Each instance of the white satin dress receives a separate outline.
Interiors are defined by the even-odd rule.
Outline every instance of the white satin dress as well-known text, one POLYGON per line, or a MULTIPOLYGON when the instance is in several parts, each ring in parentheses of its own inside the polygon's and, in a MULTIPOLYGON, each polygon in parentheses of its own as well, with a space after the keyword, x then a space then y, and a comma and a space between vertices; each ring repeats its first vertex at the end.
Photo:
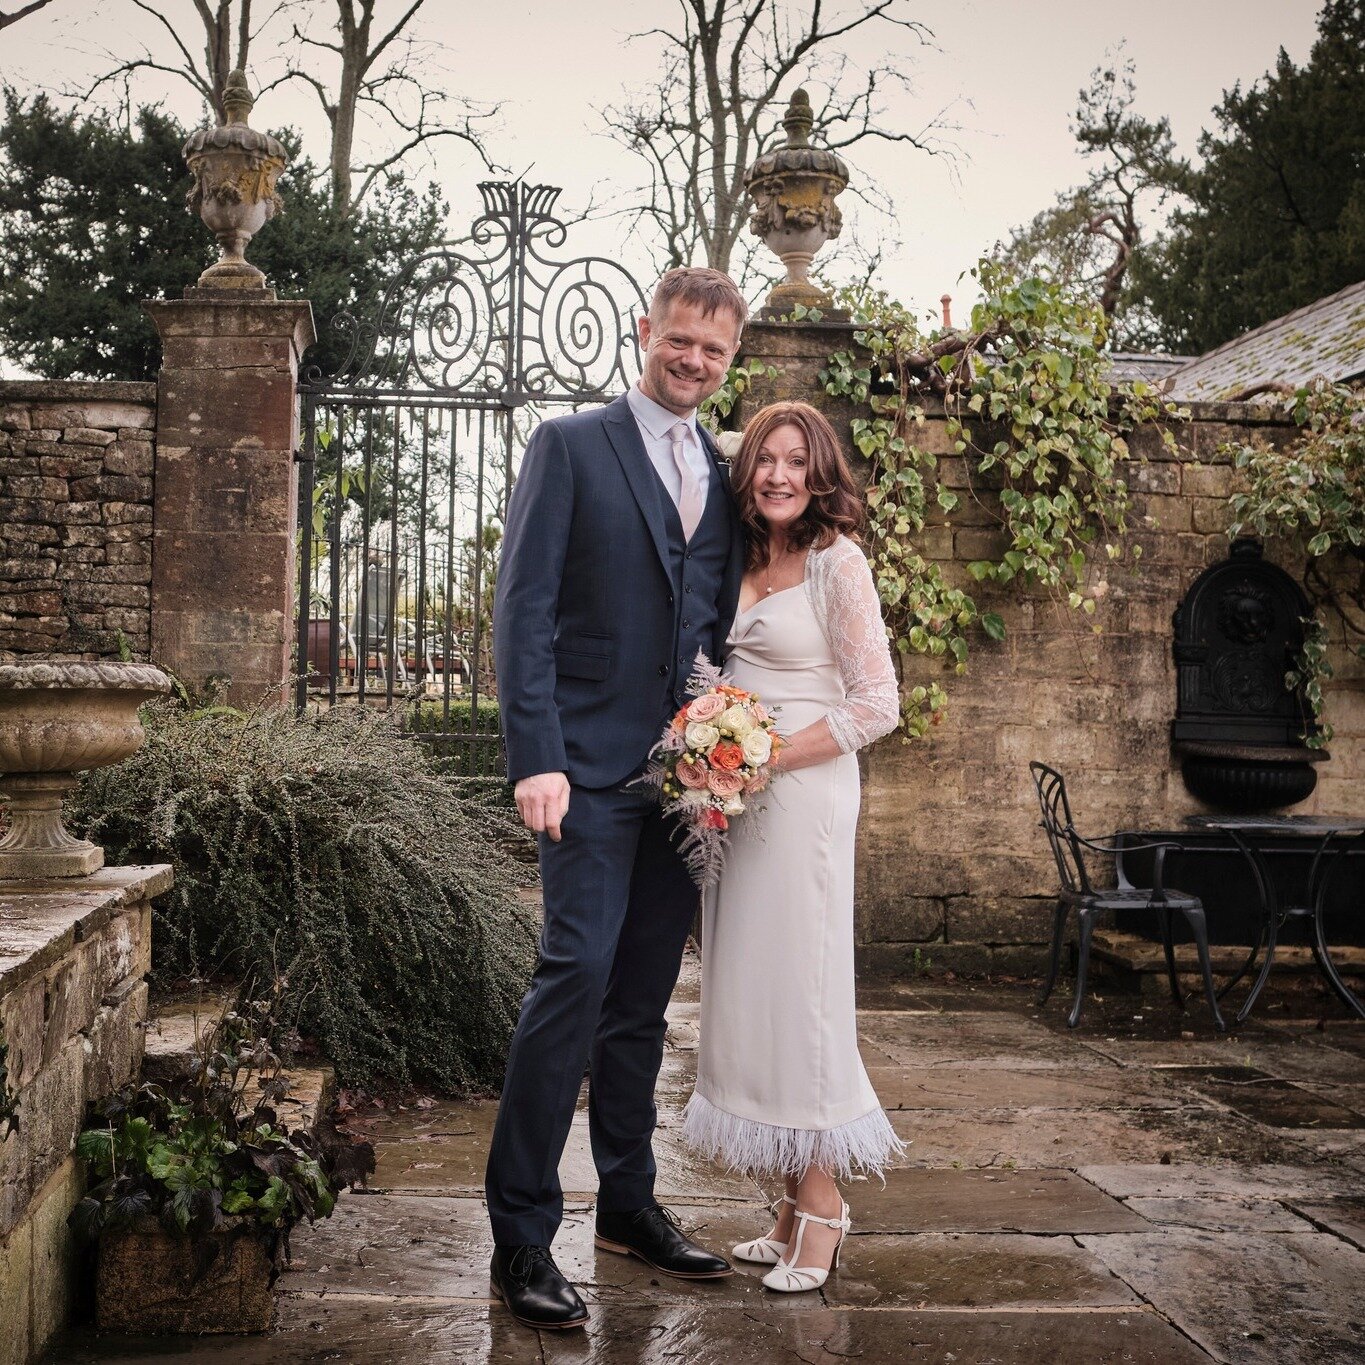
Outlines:
POLYGON ((899 719, 897 683, 876 591, 866 559, 856 544, 843 536, 829 548, 809 554, 804 583, 761 599, 737 616, 729 638, 726 676, 776 710, 779 733, 792 734, 824 717, 842 753, 836 759, 777 776, 761 809, 736 819, 719 883, 706 895, 703 912, 701 1021, 697 1082, 684 1114, 684 1137, 694 1149, 737 1170, 758 1174, 800 1174, 813 1164, 845 1180, 860 1171, 879 1172, 904 1151, 869 1081, 857 1044, 854 959, 854 849, 861 790, 856 750, 892 730, 899 719))

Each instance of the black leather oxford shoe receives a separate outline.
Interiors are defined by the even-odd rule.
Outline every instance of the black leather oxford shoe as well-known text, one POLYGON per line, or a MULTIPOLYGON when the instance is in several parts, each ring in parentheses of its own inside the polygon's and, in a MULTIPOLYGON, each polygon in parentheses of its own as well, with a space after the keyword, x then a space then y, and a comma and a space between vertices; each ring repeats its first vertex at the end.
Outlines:
POLYGON ((587 1309, 577 1292, 556 1266, 547 1247, 527 1245, 513 1247, 495 1246, 490 1268, 490 1280, 493 1293, 504 1302, 516 1320, 529 1327, 542 1330, 570 1329, 583 1326, 588 1320, 587 1309))
POLYGON ((595 1246, 615 1253, 635 1256, 662 1273, 685 1279, 710 1279, 726 1277, 734 1273, 733 1268, 725 1259, 700 1247, 685 1236, 676 1217, 668 1210, 656 1204, 628 1213, 597 1212, 595 1246))

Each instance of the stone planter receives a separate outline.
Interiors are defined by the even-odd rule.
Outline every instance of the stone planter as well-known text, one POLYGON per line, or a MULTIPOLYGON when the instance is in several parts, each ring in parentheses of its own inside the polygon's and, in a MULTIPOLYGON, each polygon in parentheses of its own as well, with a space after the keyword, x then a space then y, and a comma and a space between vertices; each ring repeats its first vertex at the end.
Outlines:
POLYGON ((0 664, 0 794, 8 798, 10 826, 0 838, 0 879, 45 879, 86 875, 104 866, 103 849, 71 835, 62 824, 62 799, 83 771, 120 762, 138 749, 145 738, 136 712, 142 703, 171 689, 168 677, 150 664, 37 659, 0 664))
POLYGON ((211 1238, 215 1253, 202 1274, 191 1239, 167 1232, 157 1219, 146 1214, 130 1227, 103 1235, 99 1240, 96 1285, 96 1320, 101 1331, 143 1335, 265 1332, 271 1326, 274 1306, 273 1283, 277 1273, 275 1242, 254 1220, 228 1218, 228 1227, 211 1238))

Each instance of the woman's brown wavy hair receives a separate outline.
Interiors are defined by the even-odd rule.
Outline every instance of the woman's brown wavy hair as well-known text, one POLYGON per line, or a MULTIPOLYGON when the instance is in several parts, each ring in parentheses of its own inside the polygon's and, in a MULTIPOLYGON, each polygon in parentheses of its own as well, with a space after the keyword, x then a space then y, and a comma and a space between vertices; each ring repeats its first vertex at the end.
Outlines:
POLYGON ((765 441, 779 426, 792 425, 802 431, 809 457, 806 469, 806 486, 812 497, 806 510, 788 532, 788 543, 794 548, 825 549, 842 534, 858 541, 867 519, 862 488, 855 481, 830 422, 812 405, 797 400, 773 403, 759 410, 744 427, 741 446, 731 464, 732 485, 746 532, 748 569, 763 568, 769 561, 767 524, 757 509, 753 488, 758 456, 765 441))

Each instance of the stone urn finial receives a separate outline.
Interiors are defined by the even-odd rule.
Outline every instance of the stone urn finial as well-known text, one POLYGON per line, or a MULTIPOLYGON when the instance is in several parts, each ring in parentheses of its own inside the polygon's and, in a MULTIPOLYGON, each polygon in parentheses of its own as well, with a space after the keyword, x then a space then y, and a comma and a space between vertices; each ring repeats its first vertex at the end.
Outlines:
POLYGON ((220 260, 201 275, 198 282, 200 288, 261 290, 267 286, 262 272, 243 258, 248 241, 284 204, 274 187, 289 158, 276 138, 248 126, 247 120, 254 103, 243 70, 230 72, 224 87, 225 125, 195 131, 184 144, 183 155, 196 181, 186 200, 188 208, 197 212, 217 238, 221 249, 220 260))
POLYGON ((749 227, 787 267, 787 278, 769 294, 765 313, 778 317, 798 305, 829 308, 831 296, 810 281, 807 274, 813 257, 825 242, 840 235, 843 218, 834 200, 848 186, 848 169, 835 152, 809 144, 814 118, 808 94, 802 89, 795 90, 782 123, 787 135, 785 144, 760 156, 745 173, 745 185, 754 205, 749 227))

